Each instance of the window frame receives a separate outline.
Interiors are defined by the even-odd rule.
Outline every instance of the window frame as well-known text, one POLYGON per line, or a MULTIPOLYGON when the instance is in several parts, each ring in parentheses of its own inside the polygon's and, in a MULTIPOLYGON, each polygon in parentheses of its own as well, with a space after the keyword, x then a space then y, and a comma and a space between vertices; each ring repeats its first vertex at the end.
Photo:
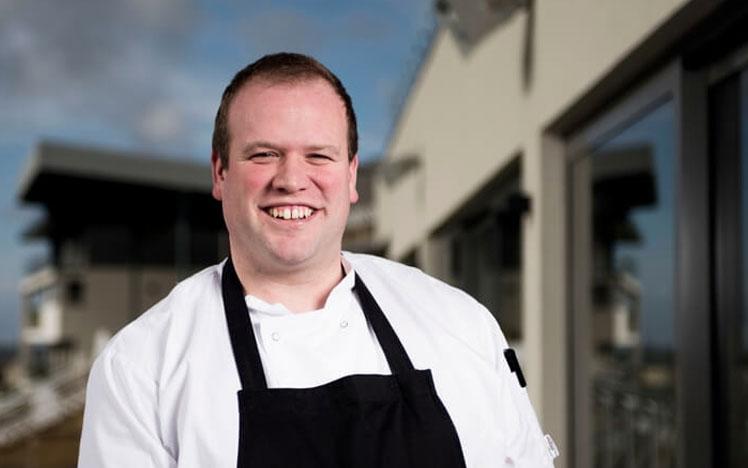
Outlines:
POLYGON ((587 383, 589 378, 586 348, 589 338, 590 318, 586 316, 585 298, 588 294, 590 253, 582 251, 584 242, 575 226, 584 207, 574 205, 581 199, 575 171, 579 170, 580 158, 585 158, 590 151, 658 106, 669 100, 673 103, 675 121, 674 146, 674 197, 675 223, 674 320, 676 364, 675 371, 676 392, 677 465, 681 467, 695 467, 710 466, 713 459, 713 429, 711 405, 703 403, 712 401, 712 385, 710 282, 703 272, 710 272, 709 239, 709 182, 706 113, 706 73, 687 70, 679 58, 664 66, 574 130, 566 140, 568 201, 570 208, 568 233, 569 265, 568 277, 570 322, 570 404, 575 418, 571 418, 570 429, 573 435, 572 466, 583 468, 592 467, 590 393, 587 383))

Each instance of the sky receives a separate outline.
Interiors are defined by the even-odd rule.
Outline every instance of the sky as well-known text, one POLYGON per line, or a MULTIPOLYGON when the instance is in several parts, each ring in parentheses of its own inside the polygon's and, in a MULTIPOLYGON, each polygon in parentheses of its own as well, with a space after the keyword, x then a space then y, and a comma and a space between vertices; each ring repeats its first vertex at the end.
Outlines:
POLYGON ((672 101, 667 101, 624 129, 601 147, 600 151, 630 147, 639 148, 644 146, 650 149, 652 161, 651 173, 655 186, 655 201, 650 205, 637 207, 630 212, 629 219, 640 236, 639 242, 617 242, 613 251, 616 271, 623 271, 622 263, 628 263, 634 267, 632 272, 641 286, 639 301, 641 318, 637 322, 642 341, 649 348, 668 350, 673 348, 675 341, 675 268, 676 264, 675 201, 676 156, 675 139, 675 109, 672 101))
POLYGON ((359 122, 360 156, 364 162, 381 156, 396 113, 435 24, 431 0, 371 0, 354 2, 339 0, 257 1, 155 0, 0 0, 0 260, 0 344, 17 343, 19 326, 19 282, 29 263, 46 255, 45 245, 21 240, 22 230, 44 214, 40 208, 21 204, 16 198, 17 185, 27 159, 37 142, 47 139, 129 151, 146 152, 154 156, 209 161, 212 122, 223 89, 236 71, 268 52, 291 51, 312 54, 342 79, 352 97, 359 122))

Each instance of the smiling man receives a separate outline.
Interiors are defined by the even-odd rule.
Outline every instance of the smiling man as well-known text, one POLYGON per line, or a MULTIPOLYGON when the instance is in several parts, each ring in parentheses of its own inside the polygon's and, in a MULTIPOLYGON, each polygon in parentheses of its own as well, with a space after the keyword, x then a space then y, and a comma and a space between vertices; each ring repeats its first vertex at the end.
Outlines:
POLYGON ((243 284, 252 284, 257 296, 269 301, 284 303, 293 313, 321 308, 332 287, 340 281, 341 242, 351 204, 358 200, 355 186, 358 161, 355 144, 348 139, 348 113, 343 99, 327 79, 311 76, 269 76, 256 77, 238 89, 228 105, 227 150, 213 152, 214 197, 223 202, 224 214, 231 241, 232 260, 243 284))
POLYGON ((213 196, 222 203, 230 244, 230 258, 181 282, 168 296, 116 335, 95 362, 89 380, 79 467, 441 467, 552 466, 552 455, 527 397, 518 364, 491 314, 469 296, 416 270, 381 258, 341 252, 341 242, 351 203, 356 203, 357 129, 351 99, 336 76, 311 57, 286 53, 266 56, 240 71, 226 88, 215 121, 212 162, 213 196))

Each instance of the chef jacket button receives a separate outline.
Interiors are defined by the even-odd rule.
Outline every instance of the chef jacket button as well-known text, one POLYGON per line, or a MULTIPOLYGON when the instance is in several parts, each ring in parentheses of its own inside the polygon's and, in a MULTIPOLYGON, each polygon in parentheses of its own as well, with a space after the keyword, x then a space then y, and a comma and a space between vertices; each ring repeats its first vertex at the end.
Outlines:
POLYGON ((348 326, 348 322, 345 320, 341 320, 340 325, 341 328, 346 328, 348 326))
POLYGON ((276 342, 280 340, 280 334, 278 332, 274 332, 271 334, 271 338, 276 342))

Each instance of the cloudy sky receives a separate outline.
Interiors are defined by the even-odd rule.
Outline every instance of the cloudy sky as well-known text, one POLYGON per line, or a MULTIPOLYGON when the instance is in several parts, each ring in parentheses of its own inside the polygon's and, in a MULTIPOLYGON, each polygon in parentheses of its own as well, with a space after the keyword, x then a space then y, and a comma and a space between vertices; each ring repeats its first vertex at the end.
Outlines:
POLYGON ((28 262, 45 254, 44 246, 21 243, 20 232, 42 213, 37 208, 21 206, 16 199, 17 182, 29 152, 43 138, 208 161, 213 117, 223 88, 238 69, 267 52, 286 50, 313 54, 340 76, 351 94, 359 118, 362 160, 374 158, 381 154, 399 101, 434 25, 431 0, 370 0, 364 1, 324 0, 273 1, 175 0, 0 0, 0 262, 0 344, 18 340, 18 282, 28 262))

